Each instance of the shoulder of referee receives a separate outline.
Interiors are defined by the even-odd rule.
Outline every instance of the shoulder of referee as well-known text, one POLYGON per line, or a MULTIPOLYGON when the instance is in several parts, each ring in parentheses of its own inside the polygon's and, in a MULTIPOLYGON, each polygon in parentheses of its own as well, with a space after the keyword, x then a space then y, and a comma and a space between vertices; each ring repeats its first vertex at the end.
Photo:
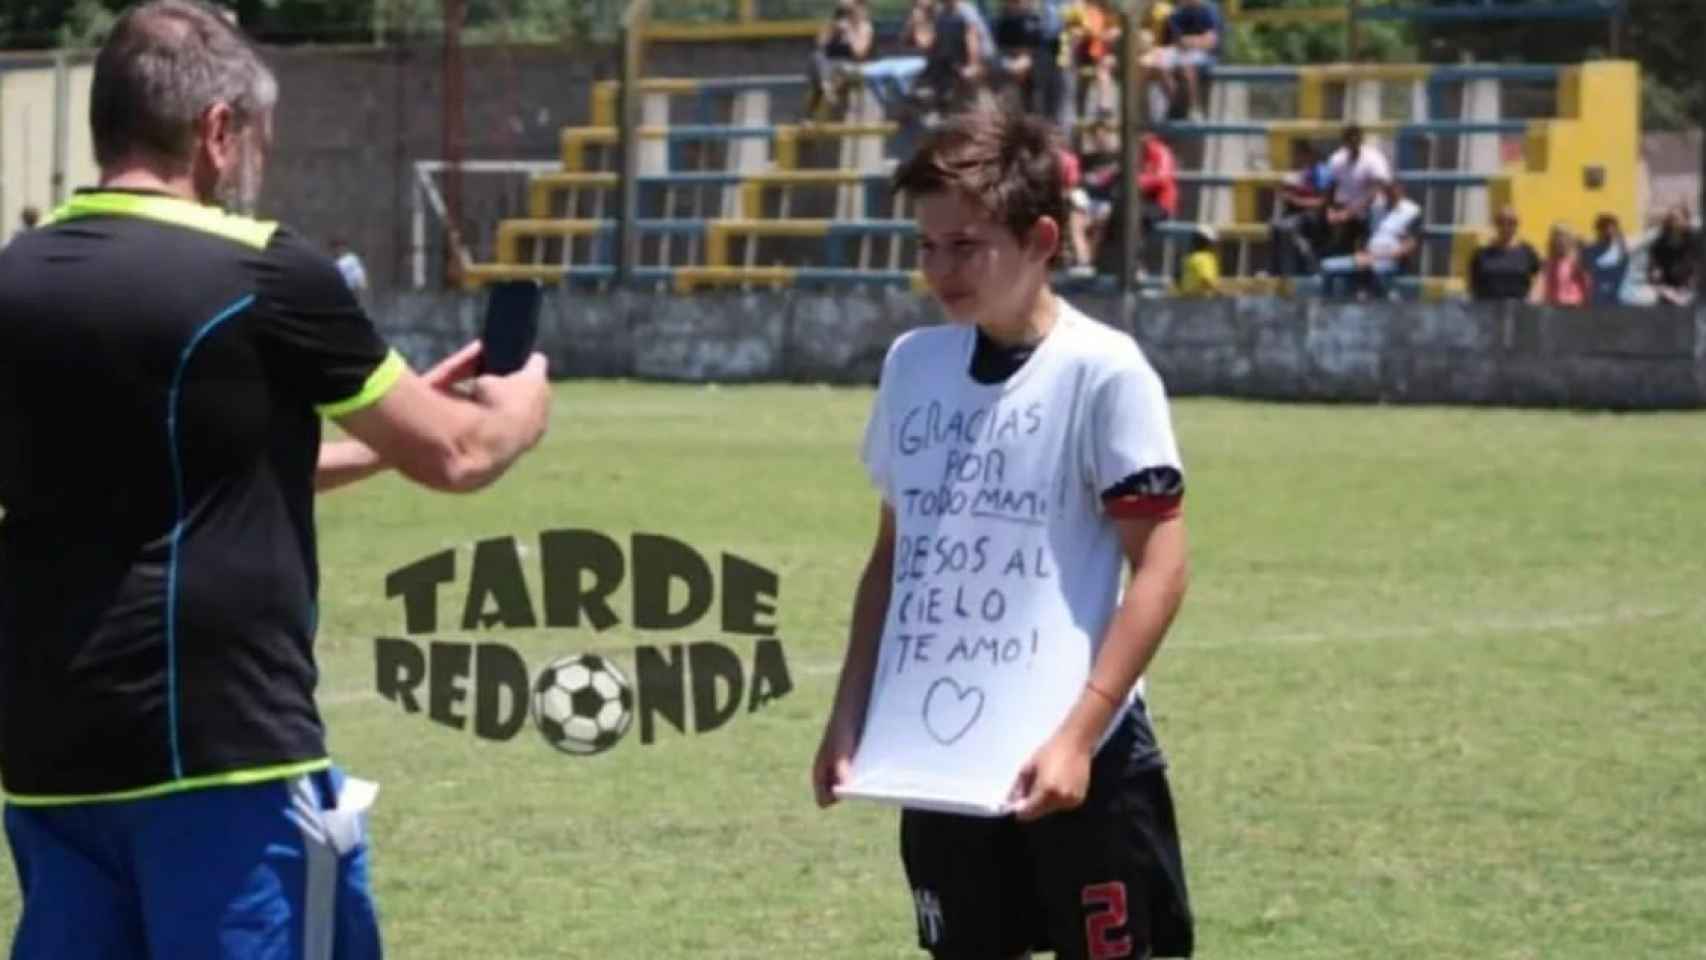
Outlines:
POLYGON ((265 257, 292 278, 305 280, 340 277, 335 262, 329 254, 300 233, 284 225, 278 225, 272 233, 265 248, 265 257))
POLYGON ((353 293, 330 255, 296 231, 280 226, 274 231, 265 248, 261 268, 261 292, 264 298, 283 306, 314 311, 363 312, 353 293))

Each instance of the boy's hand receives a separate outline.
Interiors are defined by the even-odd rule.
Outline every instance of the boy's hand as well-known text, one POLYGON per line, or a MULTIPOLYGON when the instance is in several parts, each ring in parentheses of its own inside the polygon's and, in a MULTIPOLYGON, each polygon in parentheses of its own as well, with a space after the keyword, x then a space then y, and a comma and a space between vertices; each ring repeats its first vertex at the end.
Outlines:
POLYGON ((1021 822, 1032 821, 1051 813, 1074 809, 1082 804, 1087 794, 1090 778, 1091 748, 1070 732, 1063 730, 1052 737, 1037 751, 1021 770, 1014 787, 1015 818, 1021 822))
POLYGON ((833 788, 848 781, 851 776, 851 762, 857 746, 858 732, 838 718, 833 717, 827 727, 813 764, 811 776, 816 801, 820 808, 826 808, 838 801, 833 788))

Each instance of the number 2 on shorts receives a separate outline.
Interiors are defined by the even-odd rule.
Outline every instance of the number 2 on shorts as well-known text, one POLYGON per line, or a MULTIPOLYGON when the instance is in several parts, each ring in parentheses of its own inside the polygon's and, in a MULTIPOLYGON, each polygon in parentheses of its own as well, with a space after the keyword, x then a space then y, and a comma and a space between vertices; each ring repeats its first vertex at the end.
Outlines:
POLYGON ((1115 960, 1132 957, 1132 940, 1128 933, 1115 937, 1110 935, 1126 926, 1128 919, 1128 908, 1125 884, 1119 881, 1083 886, 1081 893, 1081 902, 1086 908, 1085 924, 1087 951, 1091 960, 1115 960))

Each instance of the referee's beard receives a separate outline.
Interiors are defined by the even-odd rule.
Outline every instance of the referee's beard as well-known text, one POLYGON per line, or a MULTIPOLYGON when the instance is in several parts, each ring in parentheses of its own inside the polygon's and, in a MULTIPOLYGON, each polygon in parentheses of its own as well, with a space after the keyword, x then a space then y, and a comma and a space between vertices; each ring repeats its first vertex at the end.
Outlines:
POLYGON ((227 211, 244 215, 253 215, 257 207, 262 184, 262 150, 251 136, 243 136, 237 164, 216 184, 213 199, 227 211))

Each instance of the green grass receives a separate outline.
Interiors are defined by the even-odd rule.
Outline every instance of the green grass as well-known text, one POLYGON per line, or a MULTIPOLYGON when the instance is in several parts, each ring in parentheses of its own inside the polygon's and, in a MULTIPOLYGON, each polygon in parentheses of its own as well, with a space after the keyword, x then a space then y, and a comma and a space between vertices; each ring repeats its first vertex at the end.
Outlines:
MULTIPOLYGON (((1160 735, 1171 758, 1203 958, 1706 958, 1706 676, 1699 629, 1706 609, 1706 415, 1609 416, 1500 411, 1281 406, 1184 400, 1174 414, 1189 473, 1194 586, 1151 678, 1160 735)), ((548 441, 495 491, 463 500, 427 494, 387 477, 321 501, 323 695, 336 754, 349 769, 384 783, 374 820, 376 878, 390 950, 397 957, 914 957, 892 810, 854 804, 819 813, 805 777, 834 679, 852 588, 877 508, 854 456, 870 393, 806 388, 715 389, 585 383, 560 387, 548 441), (737 552, 781 573, 780 624, 796 686, 792 695, 704 737, 666 736, 585 760, 558 755, 529 731, 502 745, 476 741, 374 697, 373 637, 402 631, 401 605, 383 594, 386 571, 450 545, 566 527, 668 533, 706 552, 737 552)), ((680 635, 486 633, 520 648, 535 669, 554 653, 716 637, 712 625, 680 635)), ((441 625, 459 618, 469 552, 462 550, 458 582, 441 593, 441 625)), ((15 886, 0 891, 0 928, 16 921, 15 886)), ((538 601, 536 552, 525 561, 538 601)))

